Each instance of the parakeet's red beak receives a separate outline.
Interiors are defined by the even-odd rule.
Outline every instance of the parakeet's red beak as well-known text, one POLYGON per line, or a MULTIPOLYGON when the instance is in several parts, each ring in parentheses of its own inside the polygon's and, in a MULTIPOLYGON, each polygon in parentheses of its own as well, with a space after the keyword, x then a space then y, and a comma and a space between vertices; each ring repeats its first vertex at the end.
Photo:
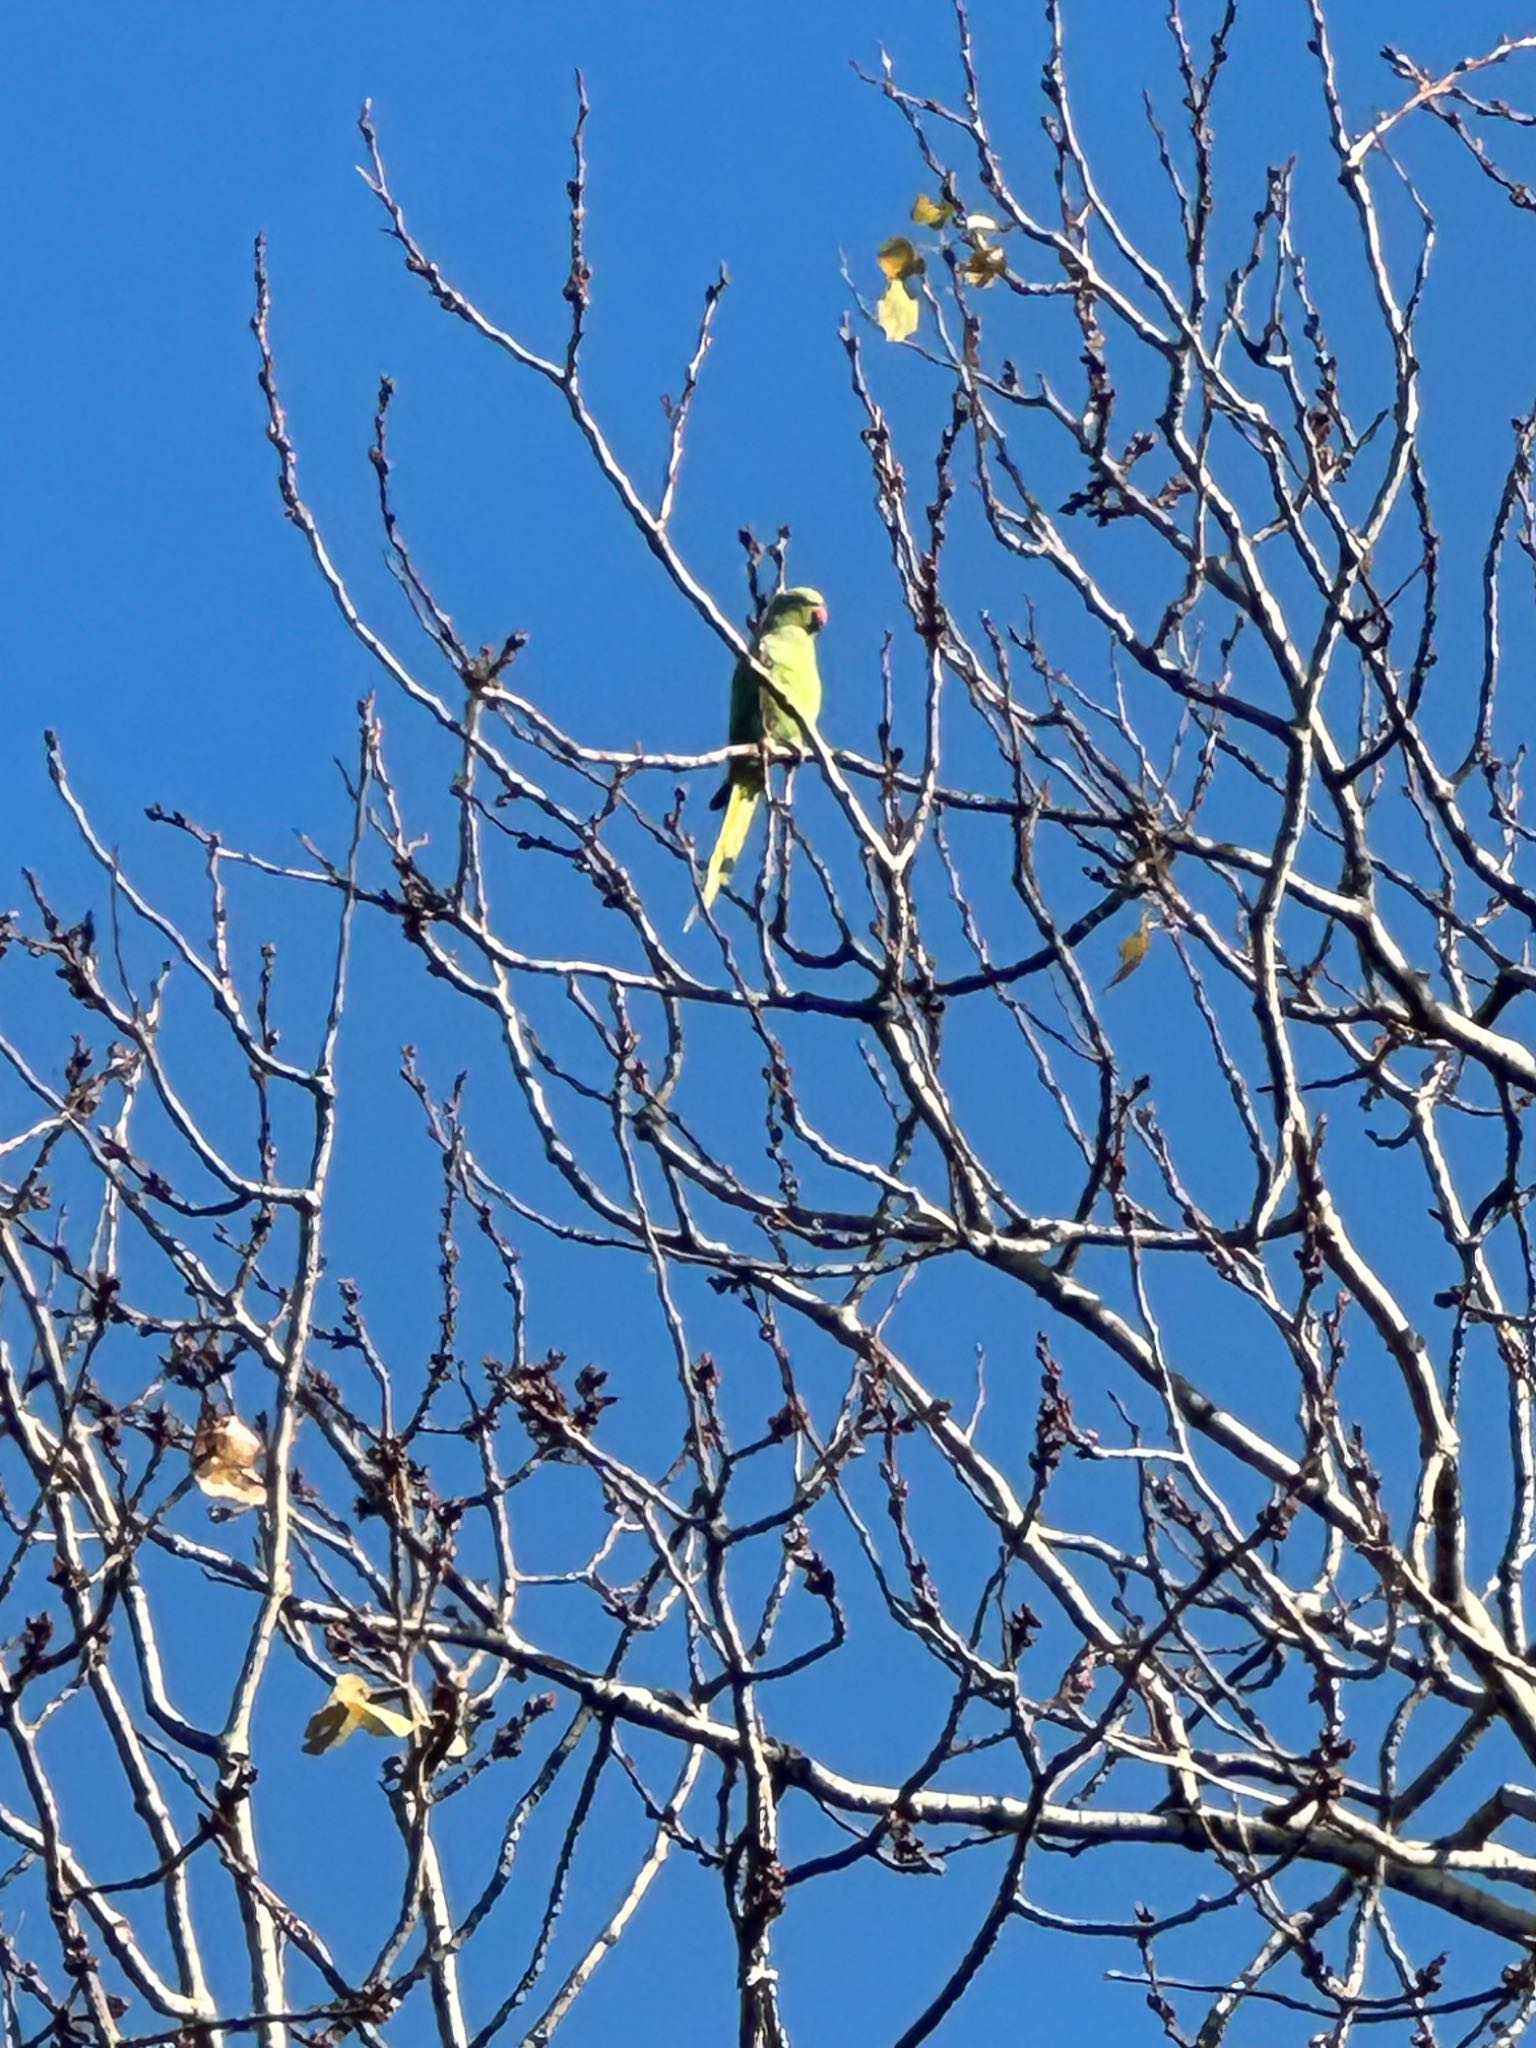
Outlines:
POLYGON ((811 616, 813 629, 818 632, 824 628, 828 619, 828 608, 824 605, 814 607, 811 616))

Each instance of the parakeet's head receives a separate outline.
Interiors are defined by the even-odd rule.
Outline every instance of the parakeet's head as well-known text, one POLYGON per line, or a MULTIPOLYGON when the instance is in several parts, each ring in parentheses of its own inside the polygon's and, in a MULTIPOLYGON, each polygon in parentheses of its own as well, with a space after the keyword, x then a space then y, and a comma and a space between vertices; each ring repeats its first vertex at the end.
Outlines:
POLYGON ((802 586, 786 589, 776 594, 770 602, 764 618, 762 630, 766 631, 787 625, 794 626, 810 633, 818 632, 827 623, 828 609, 825 598, 814 588, 802 586))

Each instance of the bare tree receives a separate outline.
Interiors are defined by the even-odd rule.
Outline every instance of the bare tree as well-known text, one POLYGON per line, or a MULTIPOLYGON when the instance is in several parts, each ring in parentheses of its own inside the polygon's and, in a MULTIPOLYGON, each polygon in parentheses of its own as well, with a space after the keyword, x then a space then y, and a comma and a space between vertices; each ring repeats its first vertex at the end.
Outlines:
MULTIPOLYGON (((1434 215, 1393 154, 1411 127, 1438 124, 1486 177, 1490 205, 1536 206, 1504 157, 1535 119, 1486 94, 1525 34, 1435 74, 1389 50, 1395 100, 1363 125, 1345 107, 1321 0, 1303 12, 1351 240, 1328 271, 1371 304, 1376 355, 1336 356, 1290 165, 1222 198, 1247 252, 1218 275, 1216 120, 1239 0, 1197 33, 1169 9, 1178 121, 1148 106, 1180 258, 1160 266, 1125 226, 1082 140, 1053 0, 1042 86, 1051 175, 1030 190, 1000 160, 963 8, 957 104, 874 75, 925 167, 917 233, 886 244, 887 297, 844 328, 851 383, 908 638, 886 645, 882 721, 777 759, 750 885, 682 934, 702 876, 702 800, 723 762, 570 731, 518 684, 519 639, 471 648, 396 518, 383 383, 371 450, 388 558, 427 645, 413 654, 362 614, 302 493, 258 249, 254 330, 283 505, 381 686, 362 709, 344 845, 241 851, 189 816, 155 812, 202 860, 206 930, 151 902, 50 755, 60 799, 103 876, 96 914, 74 923, 44 893, 7 925, 9 1124, 0 1140, 0 1403, 4 1425, 3 1833, 16 1850, 0 1968, 6 2042, 550 2041, 620 1938, 645 1946, 679 1866, 700 1868, 725 1898, 743 2048, 813 2035, 779 1939, 812 1890, 830 1915, 853 1872, 919 1888, 984 1864, 986 1898, 954 1954, 897 1969, 910 2005, 899 2048, 935 2037, 1018 1921, 1138 1985, 1168 2040, 1517 2042, 1536 2013, 1536 1672, 1525 1602, 1536 1537, 1535 1286, 1526 1131, 1536 1054, 1516 1032, 1536 919, 1517 721, 1499 703, 1510 551, 1536 562, 1529 413, 1486 523, 1479 676, 1435 671, 1443 593, 1416 327, 1433 286, 1434 215), (327 1248, 355 934, 387 926, 475 1031, 466 1073, 407 1052, 403 1071, 437 1168, 437 1339, 424 1368, 394 1352, 327 1248), (271 1869, 294 1777, 357 1729, 389 1741, 376 1788, 398 1837, 371 1955, 301 1913, 271 1869), (530 1344, 529 1248, 550 1239, 599 1287, 619 1264, 647 1273, 655 1317, 603 1371, 530 1344), (319 1019, 279 1040, 279 954, 247 938, 259 884, 330 949, 319 1019), (926 361, 945 406, 936 445, 903 447, 883 402, 874 313, 926 361), (192 1702, 162 1652, 213 1599, 230 1656, 192 1702), (952 530, 992 542, 993 605, 957 596, 952 530), (269 1698, 307 1716, 311 1763, 257 1740, 269 1698), (903 1712, 863 1712, 892 1660, 921 1672, 903 1712), (569 950, 527 947, 522 905, 556 905, 569 950), (72 1052, 47 1051, 59 994, 77 1017, 72 1052), (1153 985, 1164 1071, 1139 1073, 1153 985), (507 1088, 531 1141, 507 1168, 507 1088), (395 712, 442 747, 393 746, 395 712)), ((673 539, 684 449, 725 279, 709 287, 652 492, 623 467, 586 394, 586 97, 575 128, 565 349, 539 356, 418 243, 365 109, 366 176, 407 269, 448 314, 550 392, 674 592, 739 659, 789 553, 743 534, 752 616, 702 585, 673 539)))

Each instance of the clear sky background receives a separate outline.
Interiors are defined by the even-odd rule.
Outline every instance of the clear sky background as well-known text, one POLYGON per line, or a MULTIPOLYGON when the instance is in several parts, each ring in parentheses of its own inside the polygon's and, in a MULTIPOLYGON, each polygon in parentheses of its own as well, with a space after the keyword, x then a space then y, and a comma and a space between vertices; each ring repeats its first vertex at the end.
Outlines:
MULTIPOLYGON (((827 729, 837 741, 872 742, 880 635, 899 620, 836 328, 850 297, 841 261, 873 292, 875 246, 901 227, 922 177, 901 122, 851 70, 888 48, 905 83, 948 96, 957 86, 951 18, 938 0, 783 0, 770 11, 704 0, 593 4, 371 4, 44 5, 13 0, 0 27, 0 184, 7 196, 0 386, 6 397, 0 658, 0 906, 19 900, 21 862, 36 864, 72 911, 85 903, 85 870, 46 785, 40 731, 52 725, 101 828, 151 886, 186 901, 186 855, 142 820, 146 802, 184 809, 236 842, 281 855, 299 826, 336 840, 344 818, 332 757, 352 753, 356 698, 379 681, 346 635, 279 506, 249 336, 252 235, 269 236, 275 347, 305 492, 358 593, 400 625, 399 602, 383 567, 367 447, 379 373, 395 377, 397 482, 406 529, 469 640, 529 631, 519 682, 589 740, 701 749, 720 740, 726 683, 720 650, 655 570, 580 452, 557 398, 441 316, 403 267, 355 170, 358 104, 371 94, 395 186, 424 245, 489 313, 541 351, 563 342, 564 184, 578 64, 591 92, 589 391, 619 451, 646 483, 658 476, 666 431, 659 398, 678 389, 705 285, 723 260, 732 276, 694 425, 677 532, 690 563, 735 614, 744 609, 736 529, 793 527, 792 570, 832 596, 827 729)), ((1475 646, 1475 571, 1514 412, 1531 402, 1532 266, 1472 169, 1433 134, 1406 151, 1434 184, 1443 244, 1424 335, 1438 409, 1430 440, 1448 545, 1450 648, 1475 646)), ((843 1920, 785 1922, 790 2020, 804 2046, 892 2038, 939 1979, 978 1893, 962 1874, 938 1884, 860 1878, 843 1920)), ((567 2039, 663 2041, 722 2039, 730 1999, 719 1898, 680 1867, 567 2039), (711 1929, 697 2012, 658 1974, 688 1961, 688 1898, 711 1929)), ((1069 10, 1069 56, 1105 183, 1138 228, 1168 237, 1137 96, 1145 83, 1172 119, 1178 102, 1155 0, 1081 0, 1069 10)), ((1264 164, 1317 143, 1321 121, 1298 0, 1259 0, 1239 37, 1220 133, 1233 168, 1225 221, 1237 247, 1261 198, 1264 164)), ((1099 1984, 1104 1962, 1019 1933, 1000 1952, 952 2038, 1009 2039, 1131 2018, 1137 1992, 1099 1984)), ((1375 54, 1389 38, 1435 66, 1536 22, 1481 0, 1343 0, 1335 30, 1354 123, 1401 95, 1375 54)), ((1039 8, 977 0, 975 27, 1005 155, 1038 166, 1039 8)), ((380 1094, 351 1132, 345 1223, 387 1269, 413 1225, 379 1177, 397 1113, 380 1094)), ((549 1307, 543 1342, 617 1344, 628 1297, 549 1307)), ((399 1042, 432 1030, 408 1008, 356 1019, 359 1070, 386 1077, 399 1042)), ((898 416, 924 421, 935 399, 920 369, 874 339, 870 359, 898 416)), ((1321 264, 1344 219, 1325 165, 1300 191, 1321 264)), ((311 1873, 335 1889, 361 1851, 315 1830, 311 1873)), ((431 1313, 384 1273, 384 1311, 404 1345, 431 1313)), ((294 1822, 334 1795, 304 1758, 292 1758, 294 1822)), ((401 707, 384 704, 392 744, 413 744, 401 707)), ((1334 339, 1347 356, 1355 312, 1343 302, 1334 339)))

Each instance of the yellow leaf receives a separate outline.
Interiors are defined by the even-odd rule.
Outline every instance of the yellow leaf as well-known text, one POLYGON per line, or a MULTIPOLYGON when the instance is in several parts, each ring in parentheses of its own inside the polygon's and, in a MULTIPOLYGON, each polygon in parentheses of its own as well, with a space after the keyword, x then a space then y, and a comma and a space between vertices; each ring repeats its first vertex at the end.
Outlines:
POLYGON ((953 216, 954 208, 946 201, 936 201, 921 192, 914 201, 911 211, 911 219, 919 225, 930 227, 941 226, 953 216))
POLYGON ((310 1719, 305 1728, 304 1753, 319 1755, 345 1741, 358 1728, 375 1736, 408 1739, 416 1732, 416 1719, 380 1704, 373 1696, 365 1680, 355 1673, 341 1673, 325 1703, 310 1719))
POLYGON ((961 267, 962 273, 969 282, 980 288, 990 286, 1006 270, 1006 255, 1003 249, 978 242, 973 245, 971 253, 961 267))
POLYGON ((1118 944, 1118 956, 1121 964, 1105 987, 1112 988, 1133 974, 1146 957, 1150 945, 1151 926, 1147 916, 1144 912, 1139 925, 1118 944))
POLYGON ((886 277, 893 281, 921 274, 926 267, 924 259, 908 237, 896 236, 884 241, 877 253, 877 260, 886 277))
POLYGON ((347 1707, 340 1703, 329 1703, 317 1711, 306 1724, 305 1737, 302 1747, 305 1753, 315 1755, 323 1753, 349 1736, 356 1724, 347 1707))
POLYGON ((261 1437, 237 1416, 208 1413, 202 1418, 194 1437, 191 1458, 194 1481, 205 1495, 232 1503, 239 1508, 248 1507, 266 1500, 266 1484, 254 1468, 263 1448, 261 1437))
POLYGON ((412 1716, 370 1702, 359 1714, 358 1723, 364 1730, 374 1736, 409 1740, 415 1733, 417 1724, 412 1716))
POLYGON ((919 303, 899 279, 893 279, 876 305, 876 317, 888 340, 897 343, 907 338, 916 330, 919 320, 919 303))

